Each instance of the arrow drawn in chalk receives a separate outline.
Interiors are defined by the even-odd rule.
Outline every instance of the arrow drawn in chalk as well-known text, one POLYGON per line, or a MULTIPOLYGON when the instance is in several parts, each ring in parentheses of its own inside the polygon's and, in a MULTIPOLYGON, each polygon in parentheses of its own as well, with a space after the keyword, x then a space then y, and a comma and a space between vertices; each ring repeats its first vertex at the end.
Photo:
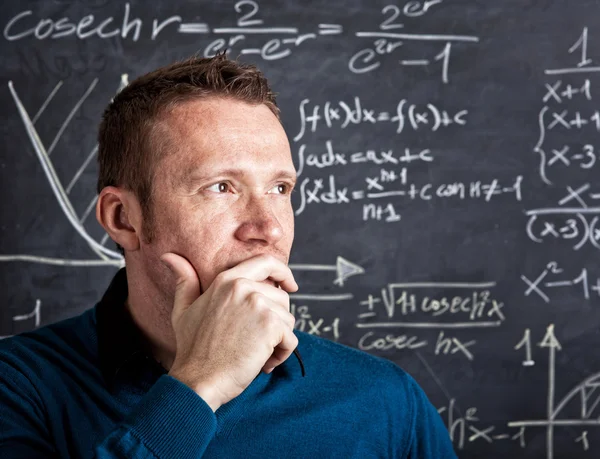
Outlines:
POLYGON ((365 273, 365 269, 360 266, 351 262, 340 256, 338 256, 335 265, 307 264, 289 264, 289 269, 296 271, 336 271, 337 276, 333 283, 339 286, 343 286, 346 279, 352 276, 365 273))

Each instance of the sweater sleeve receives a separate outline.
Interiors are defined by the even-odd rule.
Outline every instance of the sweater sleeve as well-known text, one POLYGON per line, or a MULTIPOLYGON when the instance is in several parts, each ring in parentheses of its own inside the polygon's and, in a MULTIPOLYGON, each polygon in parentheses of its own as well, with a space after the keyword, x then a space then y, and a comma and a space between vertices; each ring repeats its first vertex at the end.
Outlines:
POLYGON ((48 426, 44 421, 45 417, 45 411, 41 398, 26 376, 1 360, 3 359, 0 354, 0 457, 7 459, 26 458, 57 458, 58 454, 50 438, 48 426))
POLYGON ((445 426, 438 412, 430 402, 424 392, 416 382, 411 379, 413 398, 412 422, 411 441, 405 457, 412 459, 456 459, 456 455, 453 448, 448 431, 445 426))
MULTIPOLYGON (((159 379, 125 418, 98 444, 89 445, 90 453, 94 452, 97 459, 116 458, 194 458, 201 457, 215 434, 217 424, 215 415, 210 407, 190 388, 171 376, 163 375, 159 379)), ((57 458, 62 455, 52 437, 43 400, 35 386, 26 375, 0 358, 0 456, 4 459, 26 458, 30 459, 57 458)))
POLYGON ((211 408, 189 387, 169 375, 163 375, 130 413, 123 422, 114 429, 95 450, 97 459, 120 458, 171 458, 175 457, 183 459, 201 457, 215 434, 217 425, 216 418, 211 408))

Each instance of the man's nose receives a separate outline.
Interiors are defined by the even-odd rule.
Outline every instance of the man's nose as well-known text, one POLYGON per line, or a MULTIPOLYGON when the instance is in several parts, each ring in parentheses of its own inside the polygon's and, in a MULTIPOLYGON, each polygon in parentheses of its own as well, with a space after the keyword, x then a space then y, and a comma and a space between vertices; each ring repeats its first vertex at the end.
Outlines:
POLYGON ((246 203, 241 213, 240 223, 236 231, 235 236, 240 240, 246 242, 259 242, 265 245, 271 245, 277 243, 283 236, 283 228, 271 206, 270 200, 266 197, 255 197, 246 203))

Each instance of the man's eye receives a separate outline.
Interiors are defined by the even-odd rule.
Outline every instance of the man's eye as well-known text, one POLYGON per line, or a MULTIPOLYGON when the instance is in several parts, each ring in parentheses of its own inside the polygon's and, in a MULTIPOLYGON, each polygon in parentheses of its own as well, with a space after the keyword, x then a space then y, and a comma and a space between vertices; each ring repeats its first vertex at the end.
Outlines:
POLYGON ((286 184, 282 183, 278 184, 269 191, 269 193, 280 194, 287 194, 290 189, 290 186, 286 184))
POLYGON ((230 191, 230 187, 229 183, 225 182, 219 182, 207 188, 207 190, 218 193, 226 193, 230 191))

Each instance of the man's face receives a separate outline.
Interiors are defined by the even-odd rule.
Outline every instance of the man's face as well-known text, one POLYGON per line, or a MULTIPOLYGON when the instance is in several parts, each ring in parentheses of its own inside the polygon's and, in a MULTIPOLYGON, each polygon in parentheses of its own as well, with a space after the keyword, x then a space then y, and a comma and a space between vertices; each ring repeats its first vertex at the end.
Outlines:
POLYGON ((148 242, 142 242, 140 251, 141 261, 151 278, 165 292, 173 288, 165 285, 164 269, 158 259, 165 252, 174 252, 188 259, 198 274, 202 291, 206 290, 218 274, 255 255, 270 254, 287 264, 293 240, 294 225, 290 194, 296 175, 286 134, 274 114, 264 104, 254 105, 229 99, 211 98, 182 103, 166 116, 157 132, 168 137, 166 144, 170 146, 156 165, 153 187, 153 238, 148 242))

